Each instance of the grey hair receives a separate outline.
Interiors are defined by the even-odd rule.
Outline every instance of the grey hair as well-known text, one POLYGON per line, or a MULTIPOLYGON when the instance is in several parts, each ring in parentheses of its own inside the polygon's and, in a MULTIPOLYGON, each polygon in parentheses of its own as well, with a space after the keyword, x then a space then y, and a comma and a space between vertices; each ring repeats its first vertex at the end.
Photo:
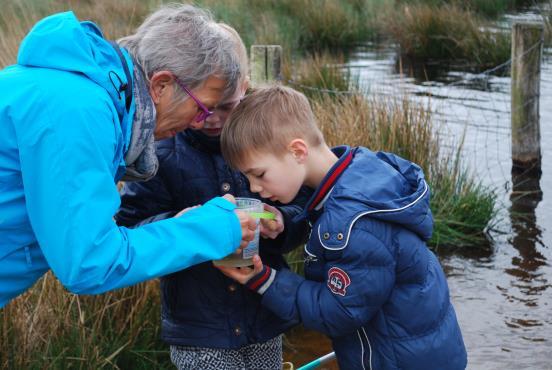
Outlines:
MULTIPOLYGON (((243 83, 247 78, 249 73, 248 56, 246 48, 238 32, 231 26, 227 24, 223 23, 217 23, 221 28, 230 35, 230 37, 234 44, 235 51, 237 54, 240 72, 240 76, 237 88, 240 88, 243 83)), ((222 101, 229 98, 230 96, 234 95, 235 91, 228 91, 228 95, 224 95, 222 101)))
MULTIPOLYGON (((226 82, 224 96, 236 89, 242 73, 240 69, 240 56, 236 53, 235 43, 231 36, 216 23, 209 12, 191 5, 177 4, 169 4, 161 7, 147 18, 133 35, 127 36, 118 40, 119 44, 125 47, 143 69, 148 81, 155 72, 167 70, 173 73, 191 90, 201 86, 211 76, 219 78, 226 82)), ((177 93, 176 100, 182 100, 187 99, 187 95, 180 88, 176 88, 177 93)))

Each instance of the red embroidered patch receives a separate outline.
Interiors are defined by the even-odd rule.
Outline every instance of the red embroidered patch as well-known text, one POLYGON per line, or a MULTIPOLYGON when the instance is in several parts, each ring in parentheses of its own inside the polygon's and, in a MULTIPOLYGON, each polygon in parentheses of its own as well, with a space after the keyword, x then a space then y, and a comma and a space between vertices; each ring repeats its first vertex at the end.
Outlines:
POLYGON ((327 285, 333 293, 343 296, 345 296, 346 292, 346 288, 350 285, 351 281, 347 273, 341 269, 336 267, 332 267, 328 272, 328 278, 327 285))

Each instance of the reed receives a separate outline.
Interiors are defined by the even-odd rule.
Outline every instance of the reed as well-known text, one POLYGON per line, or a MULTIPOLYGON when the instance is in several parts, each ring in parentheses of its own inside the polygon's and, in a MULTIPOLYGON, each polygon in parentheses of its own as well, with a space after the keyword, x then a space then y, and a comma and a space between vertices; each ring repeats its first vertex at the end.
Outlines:
POLYGON ((159 341, 159 290, 157 282, 153 281, 101 295, 93 296, 78 296, 67 292, 49 272, 29 291, 5 307, 0 313, 0 369, 41 369, 47 366, 54 369, 63 368, 94 369, 103 367, 140 369, 169 367, 170 362, 167 347, 159 341))
POLYGON ((495 18, 500 15, 505 13, 505 12, 513 10, 521 6, 532 5, 537 1, 534 0, 400 0, 400 2, 408 4, 422 4, 434 6, 453 5, 458 6, 464 9, 472 11, 487 18, 495 18))
POLYGON ((209 8, 216 17, 234 26, 243 38, 246 45, 256 44, 281 44, 285 49, 298 51, 303 50, 338 49, 345 48, 367 39, 375 33, 372 26, 377 18, 375 11, 381 6, 382 0, 278 0, 264 1, 242 0, 227 1, 205 0, 199 0, 198 4, 209 8))
POLYGON ((345 59, 343 54, 331 54, 327 52, 316 53, 302 58, 295 58, 292 63, 284 64, 283 71, 284 79, 289 85, 302 92, 310 98, 316 98, 328 95, 333 96, 353 90, 358 91, 358 80, 354 78, 348 69, 344 68, 345 59))
POLYGON ((425 59, 436 59, 453 61, 457 64, 463 60, 468 64, 484 68, 495 66, 510 59, 511 47, 510 35, 499 30, 493 30, 486 28, 485 22, 472 12, 461 8, 455 5, 446 5, 437 7, 421 4, 409 6, 405 6, 392 17, 388 19, 388 31, 400 45, 402 54, 411 57, 425 59))

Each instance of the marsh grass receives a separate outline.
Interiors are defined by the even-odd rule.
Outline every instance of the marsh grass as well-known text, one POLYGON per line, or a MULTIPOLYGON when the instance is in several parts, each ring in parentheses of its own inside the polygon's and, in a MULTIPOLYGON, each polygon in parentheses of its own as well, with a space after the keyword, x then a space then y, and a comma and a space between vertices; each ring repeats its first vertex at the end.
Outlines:
POLYGON ((365 40, 374 35, 379 10, 386 6, 382 0, 270 0, 263 1, 245 0, 221 1, 211 0, 200 0, 196 2, 210 9, 216 17, 234 26, 238 31, 247 45, 256 44, 281 44, 286 49, 301 51, 328 49, 343 49, 365 40))
POLYGON ((285 64, 283 68, 283 73, 285 81, 293 87, 311 98, 318 98, 326 95, 333 96, 338 95, 342 92, 348 92, 351 90, 358 90, 358 80, 353 77, 349 70, 343 67, 345 60, 343 54, 336 54, 323 52, 313 54, 300 59, 296 59, 292 64, 285 64))
POLYGON ((157 368, 168 367, 169 362, 167 349, 159 340, 159 290, 157 282, 153 281, 99 296, 77 296, 67 292, 49 272, 28 292, 5 307, 0 313, 0 369, 41 369, 45 367, 56 369, 75 368, 79 369, 116 368, 157 368))
POLYGON ((492 30, 485 27, 485 23, 472 12, 453 5, 446 5, 438 7, 421 4, 404 7, 388 20, 388 31, 400 45, 402 54, 411 57, 422 59, 433 59, 453 61, 457 64, 463 60, 470 65, 476 65, 482 68, 495 66, 508 60, 511 52, 511 38, 509 34, 498 30, 492 30))
POLYGON ((479 15, 489 18, 493 18, 524 5, 532 5, 539 0, 400 0, 400 2, 408 4, 421 4, 433 6, 454 5, 462 8, 466 10, 470 10, 479 15))
POLYGON ((23 1, 11 0, 5 0, 2 4, 2 10, 0 14, 0 68, 15 63, 19 45, 24 37, 38 20, 48 15, 62 11, 73 10, 78 18, 82 20, 90 19, 99 24, 105 36, 110 39, 115 39, 131 33, 141 22, 151 9, 159 5, 160 1, 152 0, 135 1, 131 0, 120 0, 116 2, 105 0, 94 1, 90 0, 27 0, 23 1))

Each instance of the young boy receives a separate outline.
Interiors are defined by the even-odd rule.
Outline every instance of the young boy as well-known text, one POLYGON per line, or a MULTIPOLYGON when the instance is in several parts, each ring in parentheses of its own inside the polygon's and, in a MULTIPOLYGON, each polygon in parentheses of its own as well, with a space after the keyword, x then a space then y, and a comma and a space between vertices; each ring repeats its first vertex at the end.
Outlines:
POLYGON ((422 171, 417 165, 389 153, 375 153, 363 147, 351 148, 344 145, 330 150, 318 128, 306 97, 293 89, 281 86, 261 88, 246 97, 231 115, 223 130, 221 143, 223 154, 228 162, 248 176, 252 191, 263 197, 286 203, 293 199, 303 184, 315 190, 302 215, 312 224, 312 233, 305 247, 305 278, 284 269, 277 270, 263 263, 258 256, 254 258, 254 268, 219 268, 224 273, 262 295, 262 303, 284 320, 302 322, 305 327, 320 331, 330 336, 341 369, 418 369, 422 370, 465 369, 467 357, 461 333, 449 295, 446 279, 437 259, 424 243, 431 237, 433 223, 429 203, 429 190, 422 171))
MULTIPOLYGON (((209 261, 165 277, 161 281, 162 303, 162 339, 170 345, 171 359, 178 369, 282 369, 282 344, 281 333, 294 324, 278 317, 260 304, 260 296, 223 275, 209 261)), ((227 194, 244 197, 256 197, 249 191, 246 178, 236 171, 231 170, 220 153, 220 133, 228 116, 244 95, 247 88, 247 80, 245 76, 232 96, 225 97, 206 121, 201 131, 188 130, 158 144, 157 150, 160 166, 157 176, 147 182, 126 184, 122 192, 122 205, 115 219, 120 225, 131 226, 141 223, 147 223, 174 216, 181 209, 201 204, 216 196, 227 194)), ((279 267, 284 267, 285 263, 281 254, 294 248, 302 243, 308 227, 290 222, 292 218, 301 212, 301 207, 295 206, 280 207, 281 213, 274 207, 265 207, 278 215, 276 224, 272 223, 273 229, 260 229, 269 238, 261 239, 260 248, 262 258, 279 267), (282 234, 285 223, 287 229, 282 234)), ((233 37, 242 60, 243 76, 247 75, 247 53, 239 36, 231 27, 221 24, 233 37)), ((217 225, 213 225, 213 233, 217 232, 217 225)))

